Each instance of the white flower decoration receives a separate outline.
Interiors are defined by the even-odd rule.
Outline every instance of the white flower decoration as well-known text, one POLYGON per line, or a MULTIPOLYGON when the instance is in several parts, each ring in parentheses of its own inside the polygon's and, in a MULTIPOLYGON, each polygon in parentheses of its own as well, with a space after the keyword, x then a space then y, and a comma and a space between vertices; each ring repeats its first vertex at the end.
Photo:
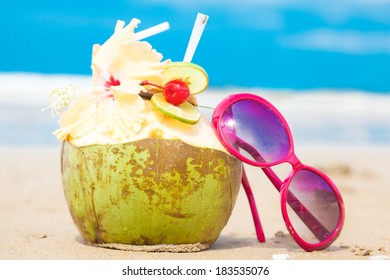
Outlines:
POLYGON ((113 143, 124 142, 133 136, 141 130, 146 121, 143 112, 145 104, 139 93, 145 88, 139 85, 141 81, 146 80, 161 83, 161 75, 165 67, 170 61, 161 62, 163 56, 154 50, 148 42, 135 41, 134 29, 140 21, 134 18, 126 28, 123 21, 118 21, 113 35, 102 45, 94 45, 92 57, 92 90, 82 95, 73 102, 67 111, 62 114, 59 122, 60 128, 54 133, 59 140, 73 141, 85 137, 95 138, 95 143, 113 143))

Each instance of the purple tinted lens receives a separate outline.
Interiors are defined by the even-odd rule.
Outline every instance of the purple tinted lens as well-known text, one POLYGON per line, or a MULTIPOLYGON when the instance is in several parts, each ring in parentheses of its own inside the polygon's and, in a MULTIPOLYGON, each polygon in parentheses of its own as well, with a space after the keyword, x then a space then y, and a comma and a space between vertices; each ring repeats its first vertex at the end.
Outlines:
POLYGON ((290 150, 290 144, 287 132, 281 121, 273 111, 265 105, 255 100, 249 99, 243 99, 232 104, 223 114, 221 120, 221 130, 225 137, 235 148, 241 155, 250 160, 258 162, 273 163, 284 159, 288 154, 290 150))
POLYGON ((316 244, 325 240, 334 232, 340 220, 340 209, 338 199, 333 189, 327 181, 318 174, 310 170, 302 169, 297 172, 288 186, 288 190, 286 198, 287 204, 287 213, 295 232, 305 241, 312 244, 316 244))

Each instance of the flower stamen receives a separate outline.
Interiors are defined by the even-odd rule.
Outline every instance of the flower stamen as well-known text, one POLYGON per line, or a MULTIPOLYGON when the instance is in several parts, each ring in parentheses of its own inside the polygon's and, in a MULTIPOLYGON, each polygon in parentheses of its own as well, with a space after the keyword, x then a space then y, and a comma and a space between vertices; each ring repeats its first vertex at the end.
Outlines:
POLYGON ((105 87, 109 89, 112 86, 118 86, 122 83, 119 82, 121 81, 116 79, 112 76, 110 76, 110 80, 105 82, 105 87))
POLYGON ((52 117, 53 117, 60 114, 63 109, 69 106, 72 102, 73 101, 78 98, 78 88, 73 85, 69 85, 62 88, 63 89, 58 88, 51 91, 50 96, 49 106, 41 110, 44 111, 48 109, 51 109, 51 113, 52 117))

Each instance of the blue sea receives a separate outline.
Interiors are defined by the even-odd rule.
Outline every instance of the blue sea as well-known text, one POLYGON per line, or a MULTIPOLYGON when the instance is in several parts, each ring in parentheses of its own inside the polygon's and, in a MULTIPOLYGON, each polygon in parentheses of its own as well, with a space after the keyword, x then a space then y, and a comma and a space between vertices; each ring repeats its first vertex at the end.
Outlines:
POLYGON ((92 45, 104 43, 112 34, 117 20, 123 20, 128 24, 133 17, 141 20, 136 32, 166 21, 170 23, 170 30, 147 39, 156 50, 164 55, 164 59, 179 61, 183 59, 197 13, 200 12, 210 16, 192 61, 203 66, 209 74, 211 87, 231 86, 305 90, 328 88, 340 90, 359 90, 373 92, 390 93, 390 0, 342 0, 240 0, 199 0, 193 1, 171 0, 119 0, 109 3, 105 0, 65 1, 23 0, 19 1, 3 1, 0 5, 0 72, 59 73, 89 75, 92 45))
MULTIPOLYGON (((384 94, 360 91, 318 90, 283 90, 242 87, 213 87, 198 95, 199 104, 204 106, 215 107, 222 99, 231 94, 242 92, 248 92, 260 95, 276 106, 285 117, 291 128, 296 146, 330 145, 339 146, 390 146, 390 95, 384 94)), ((48 105, 50 90, 72 84, 82 88, 88 88, 91 76, 75 75, 49 75, 25 73, 1 73, 0 78, 0 138, 0 145, 7 146, 25 146, 54 147, 60 145, 51 133, 58 128, 58 118, 52 118, 50 110, 40 111, 48 105)), ((202 110, 206 118, 210 118, 213 110, 204 108, 202 110)))
MULTIPOLYGON (((207 106, 215 106, 223 97, 236 92, 247 91, 262 95, 277 106, 289 122, 295 138, 296 145, 390 145, 390 0, 371 1, 337 0, 299 0, 295 1, 285 0, 206 0, 189 1, 173 0, 146 0, 142 1, 118 0, 109 3, 102 0, 70 1, 23 0, 19 1, 3 1, 0 5, 0 110, 0 145, 14 145, 53 146, 58 144, 51 134, 57 127, 57 118, 51 118, 49 111, 42 113, 40 109, 47 106, 50 90, 69 84, 88 87, 89 81, 92 44, 103 43, 112 35, 117 19, 128 23, 133 17, 141 20, 138 31, 166 21, 170 23, 170 30, 147 39, 156 50, 163 54, 164 58, 179 62, 183 58, 196 16, 200 12, 210 16, 192 61, 205 68, 209 76, 210 89, 199 97, 200 103, 207 106)), ((205 110, 206 117, 211 115, 212 110, 205 110)))

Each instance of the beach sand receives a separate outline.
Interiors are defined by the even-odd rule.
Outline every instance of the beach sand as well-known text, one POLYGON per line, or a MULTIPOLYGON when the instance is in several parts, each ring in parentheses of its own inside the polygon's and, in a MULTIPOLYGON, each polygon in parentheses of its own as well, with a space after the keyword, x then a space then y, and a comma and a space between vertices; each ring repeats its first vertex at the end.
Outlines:
MULTIPOLYGON (((269 260, 276 254, 288 254, 291 259, 319 259, 323 260, 338 259, 368 259, 374 256, 390 256, 390 171, 390 148, 360 147, 299 147, 296 152, 302 162, 317 167, 329 175, 339 188, 344 198, 346 213, 346 218, 343 230, 339 238, 327 250, 308 253, 299 248, 288 234, 281 215, 279 195, 259 168, 247 167, 249 178, 256 197, 267 241, 263 243, 257 242, 251 216, 245 194, 241 188, 232 216, 218 239, 208 250, 196 253, 152 253, 123 251, 93 247, 84 244, 72 220, 65 201, 61 184, 59 165, 59 148, 14 148, 0 147, 0 230, 1 234, 0 245, 0 259, 157 259, 260 259, 269 260)), ((288 165, 275 169, 281 177, 289 171, 288 165)))

